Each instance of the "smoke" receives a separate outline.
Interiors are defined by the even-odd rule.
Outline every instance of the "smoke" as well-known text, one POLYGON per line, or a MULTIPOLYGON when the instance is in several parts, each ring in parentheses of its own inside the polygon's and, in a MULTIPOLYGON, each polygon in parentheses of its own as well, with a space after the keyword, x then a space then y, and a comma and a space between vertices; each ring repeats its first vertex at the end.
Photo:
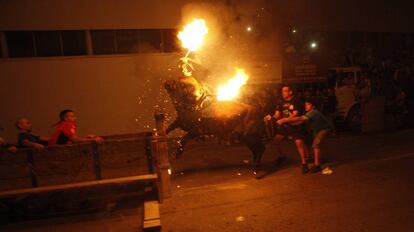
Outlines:
POLYGON ((209 31, 203 46, 195 55, 202 63, 195 67, 194 76, 199 80, 212 86, 213 90, 220 83, 222 83, 230 77, 234 75, 236 67, 245 69, 249 75, 251 82, 264 77, 258 77, 258 72, 255 66, 265 65, 271 57, 277 56, 279 52, 279 41, 278 30, 274 24, 275 20, 272 14, 267 10, 266 1, 255 1, 240 0, 236 1, 217 2, 217 1, 198 2, 185 5, 182 10, 182 21, 179 28, 188 23, 195 18, 201 18, 205 20, 209 31))

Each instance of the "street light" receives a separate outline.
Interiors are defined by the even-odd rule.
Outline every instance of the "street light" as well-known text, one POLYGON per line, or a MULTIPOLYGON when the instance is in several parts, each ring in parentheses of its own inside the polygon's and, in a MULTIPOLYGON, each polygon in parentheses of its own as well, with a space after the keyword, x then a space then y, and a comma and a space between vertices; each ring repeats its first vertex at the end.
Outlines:
POLYGON ((247 26, 246 30, 247 32, 251 32, 252 31, 252 27, 251 26, 247 26))
POLYGON ((317 42, 314 41, 310 43, 310 48, 312 49, 316 49, 318 46, 317 42))

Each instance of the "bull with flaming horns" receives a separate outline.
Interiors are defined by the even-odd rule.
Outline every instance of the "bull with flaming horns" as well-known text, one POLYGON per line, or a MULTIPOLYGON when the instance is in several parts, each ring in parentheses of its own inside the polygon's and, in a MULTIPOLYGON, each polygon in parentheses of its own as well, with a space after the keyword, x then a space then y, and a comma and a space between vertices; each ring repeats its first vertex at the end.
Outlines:
POLYGON ((174 152, 177 157, 183 153, 185 144, 190 140, 205 135, 215 135, 219 137, 229 134, 234 134, 239 136, 240 141, 247 145, 253 156, 253 161, 254 173, 258 169, 263 152, 264 153, 265 147, 262 141, 262 134, 264 128, 261 111, 258 108, 244 103, 233 101, 237 94, 240 87, 246 83, 248 77, 242 69, 237 69, 237 74, 224 85, 218 88, 218 96, 214 97, 208 89, 195 78, 193 76, 194 63, 199 63, 196 58, 190 58, 190 53, 196 51, 202 44, 204 37, 208 31, 204 21, 196 18, 193 22, 185 26, 178 36, 182 43, 182 46, 188 50, 187 54, 180 60, 179 67, 183 75, 177 80, 169 80, 164 83, 164 87, 168 93, 171 99, 177 113, 177 117, 167 128, 167 134, 173 130, 179 128, 187 132, 177 143, 179 148, 174 152))

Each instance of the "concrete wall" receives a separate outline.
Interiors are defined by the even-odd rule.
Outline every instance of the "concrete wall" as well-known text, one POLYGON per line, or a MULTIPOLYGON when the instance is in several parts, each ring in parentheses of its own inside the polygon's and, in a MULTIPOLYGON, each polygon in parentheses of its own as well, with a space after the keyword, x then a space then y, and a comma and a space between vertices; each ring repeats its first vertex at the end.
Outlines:
POLYGON ((4 128, 0 135, 11 141, 15 140, 17 132, 13 124, 17 117, 24 116, 31 118, 34 125, 34 132, 47 135, 51 134, 52 130, 51 125, 57 121, 59 111, 66 108, 74 109, 78 117, 80 134, 94 133, 103 135, 151 130, 153 126, 153 114, 156 109, 169 112, 173 112, 161 84, 167 78, 176 78, 178 54, 147 54, 143 55, 113 56, 17 59, 0 60, 0 126, 4 128))
MULTIPOLYGON (((153 126, 153 114, 155 109, 170 111, 164 107, 171 107, 161 85, 162 81, 169 77, 174 79, 179 54, 141 54, 133 55, 95 56, 6 59, 0 59, 0 135, 14 143, 17 132, 13 125, 17 117, 26 116, 33 121, 35 133, 49 135, 53 130, 51 125, 57 121, 59 111, 66 108, 74 109, 79 119, 79 130, 81 134, 94 133, 103 135, 151 130, 153 126)), ((35 1, 29 0, 0 0, 0 30, 62 30, 75 29, 176 28, 181 20, 181 8, 188 0, 176 0, 172 1, 154 0, 50 0, 35 1)))
POLYGON ((97 29, 150 28, 172 28, 176 27, 180 19, 181 7, 189 0, 42 0, 38 1, 30 0, 0 0, 0 30, 27 30, 82 29, 97 29))

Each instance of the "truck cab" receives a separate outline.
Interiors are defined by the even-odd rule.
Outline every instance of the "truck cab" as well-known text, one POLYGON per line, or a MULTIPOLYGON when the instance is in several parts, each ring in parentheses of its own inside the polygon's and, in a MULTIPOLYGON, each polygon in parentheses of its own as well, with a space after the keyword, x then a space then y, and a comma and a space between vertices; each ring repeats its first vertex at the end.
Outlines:
POLYGON ((359 130, 361 125, 361 108, 363 104, 364 99, 372 94, 371 93, 370 84, 368 80, 363 78, 361 74, 361 69, 358 67, 337 67, 329 69, 328 74, 328 79, 332 84, 333 82, 337 99, 337 112, 336 119, 345 121, 352 130, 359 130))

